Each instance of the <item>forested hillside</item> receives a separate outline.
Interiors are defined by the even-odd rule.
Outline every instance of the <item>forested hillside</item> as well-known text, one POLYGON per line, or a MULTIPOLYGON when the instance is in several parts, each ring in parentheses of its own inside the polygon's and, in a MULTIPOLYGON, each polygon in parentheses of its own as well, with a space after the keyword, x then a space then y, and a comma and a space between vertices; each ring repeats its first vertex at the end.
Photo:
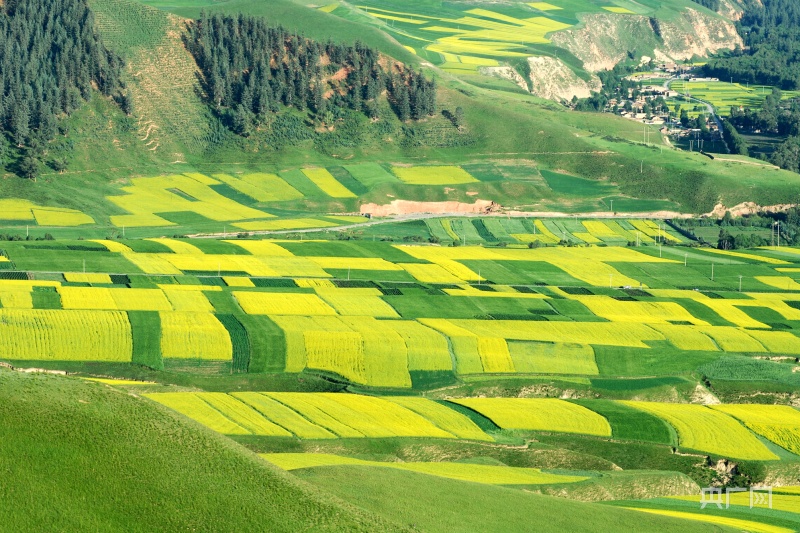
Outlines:
POLYGON ((777 86, 785 90, 794 90, 800 88, 800 4, 795 0, 764 0, 751 6, 737 23, 737 28, 747 48, 736 52, 730 56, 711 60, 705 67, 705 71, 708 75, 724 79, 732 78, 739 83, 761 84, 777 86))
POLYGON ((247 16, 205 15, 190 26, 189 48, 205 76, 208 99, 236 133, 247 136, 253 128, 268 122, 270 116, 284 107, 310 111, 320 125, 330 125, 348 109, 363 113, 376 120, 379 115, 379 98, 385 90, 395 113, 400 120, 418 120, 436 112, 436 80, 428 80, 422 72, 417 73, 381 56, 378 51, 357 41, 353 44, 321 43, 272 25, 266 19, 247 16))
POLYGON ((57 170, 65 165, 61 152, 65 147, 53 147, 49 145, 58 132, 59 118, 70 114, 91 96, 94 87, 104 94, 117 96, 124 109, 128 106, 128 97, 120 92, 123 88, 119 78, 123 59, 105 48, 94 29, 94 18, 86 3, 81 0, 11 0, 0 4, 0 168, 10 164, 21 174, 30 177, 35 177, 42 162, 46 161, 57 170))

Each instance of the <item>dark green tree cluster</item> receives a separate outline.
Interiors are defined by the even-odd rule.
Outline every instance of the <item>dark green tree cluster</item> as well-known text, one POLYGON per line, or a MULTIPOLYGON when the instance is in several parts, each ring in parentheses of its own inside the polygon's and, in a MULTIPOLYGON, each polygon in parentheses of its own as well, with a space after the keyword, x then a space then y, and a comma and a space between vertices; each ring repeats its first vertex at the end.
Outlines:
POLYGON ((104 47, 94 29, 93 15, 84 0, 7 0, 0 4, 0 166, 8 166, 14 155, 20 156, 17 171, 28 177, 35 177, 47 150, 47 143, 57 135, 59 117, 68 115, 90 98, 94 85, 104 94, 122 98, 120 77, 122 60, 104 47))
POLYGON ((795 90, 800 88, 800 3, 795 0, 765 0, 758 2, 748 2, 748 8, 737 23, 737 29, 742 37, 746 47, 735 51, 731 56, 710 60, 703 68, 706 75, 726 79, 732 78, 741 83, 761 84, 777 86, 785 90, 795 90))
POLYGON ((785 136, 800 134, 800 107, 795 100, 787 101, 782 99, 782 91, 776 88, 765 99, 759 109, 732 107, 730 113, 730 120, 740 131, 770 133, 774 133, 785 136))
POLYGON ((794 245, 800 244, 800 209, 793 207, 782 213, 764 213, 734 218, 728 211, 722 219, 703 218, 675 221, 680 225, 681 229, 694 236, 694 227, 719 227, 719 232, 716 248, 730 250, 735 249, 750 248, 774 244, 777 240, 779 233, 781 244, 794 245), (756 232, 751 228, 761 228, 768 231, 756 232))
POLYGON ((744 155, 748 155, 748 150, 746 142, 731 123, 729 119, 722 122, 722 135, 729 152, 733 154, 744 155))
POLYGON ((248 135, 252 127, 267 120, 270 115, 286 107, 310 111, 324 124, 340 116, 342 109, 352 109, 376 119, 379 114, 378 100, 385 90, 397 114, 402 120, 419 119, 435 111, 435 83, 420 73, 397 66, 387 73, 382 66, 379 52, 359 42, 349 45, 313 41, 281 27, 271 27, 265 19, 243 15, 232 16, 204 14, 190 26, 188 47, 203 72, 208 97, 221 115, 227 117, 230 128, 239 135, 248 135))

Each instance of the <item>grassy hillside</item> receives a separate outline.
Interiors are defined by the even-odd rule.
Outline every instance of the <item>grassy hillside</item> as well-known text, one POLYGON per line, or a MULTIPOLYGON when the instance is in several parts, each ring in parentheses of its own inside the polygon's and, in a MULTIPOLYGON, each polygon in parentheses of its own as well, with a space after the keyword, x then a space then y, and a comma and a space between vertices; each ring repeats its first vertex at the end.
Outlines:
POLYGON ((302 529, 325 531, 402 531, 386 520, 344 504, 291 478, 235 444, 148 402, 102 385, 67 378, 2 371, 0 375, 0 428, 0 467, 4 480, 0 488, 0 521, 7 530, 142 531, 168 530, 227 531, 295 531, 302 529))
POLYGON ((725 529, 678 520, 620 510, 602 506, 531 494, 512 489, 443 479, 416 473, 361 466, 335 466, 297 470, 298 477, 328 490, 335 491, 342 498, 354 504, 415 528, 430 532, 525 531, 533 528, 538 531, 607 531, 611 523, 617 531, 724 531, 725 529))

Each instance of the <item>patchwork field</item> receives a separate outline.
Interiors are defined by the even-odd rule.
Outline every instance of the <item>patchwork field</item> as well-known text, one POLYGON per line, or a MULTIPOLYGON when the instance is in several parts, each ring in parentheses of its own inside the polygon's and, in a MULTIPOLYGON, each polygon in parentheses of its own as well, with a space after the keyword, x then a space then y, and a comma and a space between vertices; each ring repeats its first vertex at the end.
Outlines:
MULTIPOLYGON (((687 453, 691 451, 739 460, 768 461, 797 460, 797 441, 800 431, 796 424, 800 411, 784 406, 727 405, 708 406, 651 402, 590 400, 574 401, 544 398, 466 398, 437 401, 421 398, 364 396, 339 393, 199 393, 161 392, 144 395, 220 433, 232 436, 269 437, 291 437, 304 440, 413 438, 487 442, 504 442, 512 435, 536 433, 590 436, 632 442, 652 442, 658 431, 634 434, 631 429, 655 422, 678 436, 674 446, 687 453), (756 429, 777 445, 773 450, 782 450, 780 458, 749 430, 756 429)), ((337 464, 375 464, 343 457, 295 454, 275 454, 266 458, 289 470, 337 464)), ((577 482, 588 478, 524 480, 512 481, 513 471, 504 479, 483 482, 508 485, 577 482)), ((437 470, 431 466, 426 473, 471 480, 469 470, 437 470)), ((415 469, 400 463, 399 468, 415 469)), ((426 471, 423 465, 416 471, 426 471)))
MULTIPOLYGON (((58 238, 98 238, 110 235, 140 238, 199 233, 233 235, 243 232, 282 232, 347 227, 351 231, 361 231, 356 227, 367 222, 372 215, 380 215, 389 232, 393 232, 391 216, 411 213, 424 220, 425 205, 386 210, 394 199, 416 202, 456 202, 473 205, 477 200, 493 202, 496 214, 522 209, 567 211, 579 213, 608 212, 613 204, 618 212, 643 212, 656 209, 680 210, 677 204, 666 201, 642 200, 622 194, 618 186, 541 169, 529 162, 488 162, 468 165, 422 165, 365 163, 264 172, 233 171, 229 174, 188 172, 150 177, 133 177, 118 179, 107 196, 85 204, 78 195, 73 201, 83 210, 46 206, 19 199, 0 199, 0 226, 12 235, 23 230, 30 237, 30 226, 44 228, 58 238)), ((669 226, 649 220, 560 222, 497 217, 486 219, 476 218, 429 219, 425 238, 442 242, 487 243, 501 242, 554 244, 562 240, 580 244, 624 244, 628 242, 682 242, 686 239, 669 226)), ((463 212, 464 207, 453 204, 453 212, 463 212)))
POLYGON ((457 73, 475 73, 478 66, 495 66, 504 61, 532 56, 555 55, 555 49, 550 45, 552 33, 572 28, 579 23, 579 15, 595 13, 607 13, 669 16, 681 7, 661 2, 634 3, 622 1, 596 2, 585 0, 571 0, 567 2, 515 2, 477 7, 469 4, 443 4, 439 2, 410 2, 366 0, 353 5, 336 3, 323 6, 318 9, 350 21, 376 26, 396 39, 410 51, 450 72, 457 73))
MULTIPOLYGON (((772 93, 773 87, 750 85, 744 86, 738 83, 731 83, 723 81, 675 81, 670 84, 671 89, 680 93, 695 97, 711 104, 722 114, 728 114, 731 107, 747 107, 755 109, 760 108, 766 96, 772 93)), ((782 93, 784 99, 796 98, 800 93, 793 91, 786 91, 782 93)))
MULTIPOLYGON (((683 253, 677 247, 445 247, 363 242, 158 239, 135 241, 7 242, 0 254, 7 260, 0 264, 0 330, 17 339, 2 356, 11 360, 131 362, 157 369, 192 364, 214 372, 261 373, 269 371, 310 374, 370 387, 394 389, 423 388, 472 376, 493 379, 498 376, 581 376, 670 375, 693 372, 702 365, 733 369, 731 356, 796 358, 800 353, 800 298, 776 288, 771 280, 787 277, 790 262, 768 249, 728 255, 697 249, 683 253)), ((601 238, 622 224, 597 221, 581 225, 601 238)), ((657 224, 638 224, 642 232, 658 233, 657 224)), ((779 370, 791 373, 791 367, 774 363, 779 370)))

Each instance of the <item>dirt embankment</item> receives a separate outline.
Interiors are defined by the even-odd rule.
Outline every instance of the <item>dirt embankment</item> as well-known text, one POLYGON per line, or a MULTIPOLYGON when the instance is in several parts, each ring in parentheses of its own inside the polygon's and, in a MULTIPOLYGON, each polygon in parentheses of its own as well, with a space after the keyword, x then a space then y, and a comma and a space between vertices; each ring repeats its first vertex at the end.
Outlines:
POLYGON ((793 207, 795 207, 799 204, 778 204, 770 206, 762 206, 753 202, 744 202, 729 208, 722 203, 718 203, 711 212, 707 213, 701 216, 712 218, 723 218, 727 210, 733 217, 748 216, 754 215, 760 213, 782 213, 793 207))
POLYGON ((578 76, 564 63, 558 59, 550 57, 529 57, 528 61, 530 74, 528 80, 510 66, 490 67, 482 67, 480 71, 484 74, 510 80, 523 89, 539 97, 558 101, 571 100, 575 95, 579 98, 586 98, 590 96, 592 91, 599 91, 601 87, 601 81, 594 75, 588 82, 578 76))
POLYGON ((370 214, 371 216, 382 217, 394 215, 423 214, 489 214, 499 208, 499 204, 486 200, 477 200, 472 204, 453 201, 437 202, 419 202, 403 200, 395 200, 388 204, 380 205, 373 203, 365 204, 360 207, 361 214, 370 214))
POLYGON ((581 27, 554 33, 551 38, 553 43, 568 50, 582 61, 586 69, 594 72, 612 68, 630 52, 653 49, 656 60, 685 60, 695 55, 705 56, 724 49, 732 49, 743 44, 733 24, 727 20, 689 8, 685 10, 675 20, 665 21, 637 15, 591 14, 583 17, 581 27))

